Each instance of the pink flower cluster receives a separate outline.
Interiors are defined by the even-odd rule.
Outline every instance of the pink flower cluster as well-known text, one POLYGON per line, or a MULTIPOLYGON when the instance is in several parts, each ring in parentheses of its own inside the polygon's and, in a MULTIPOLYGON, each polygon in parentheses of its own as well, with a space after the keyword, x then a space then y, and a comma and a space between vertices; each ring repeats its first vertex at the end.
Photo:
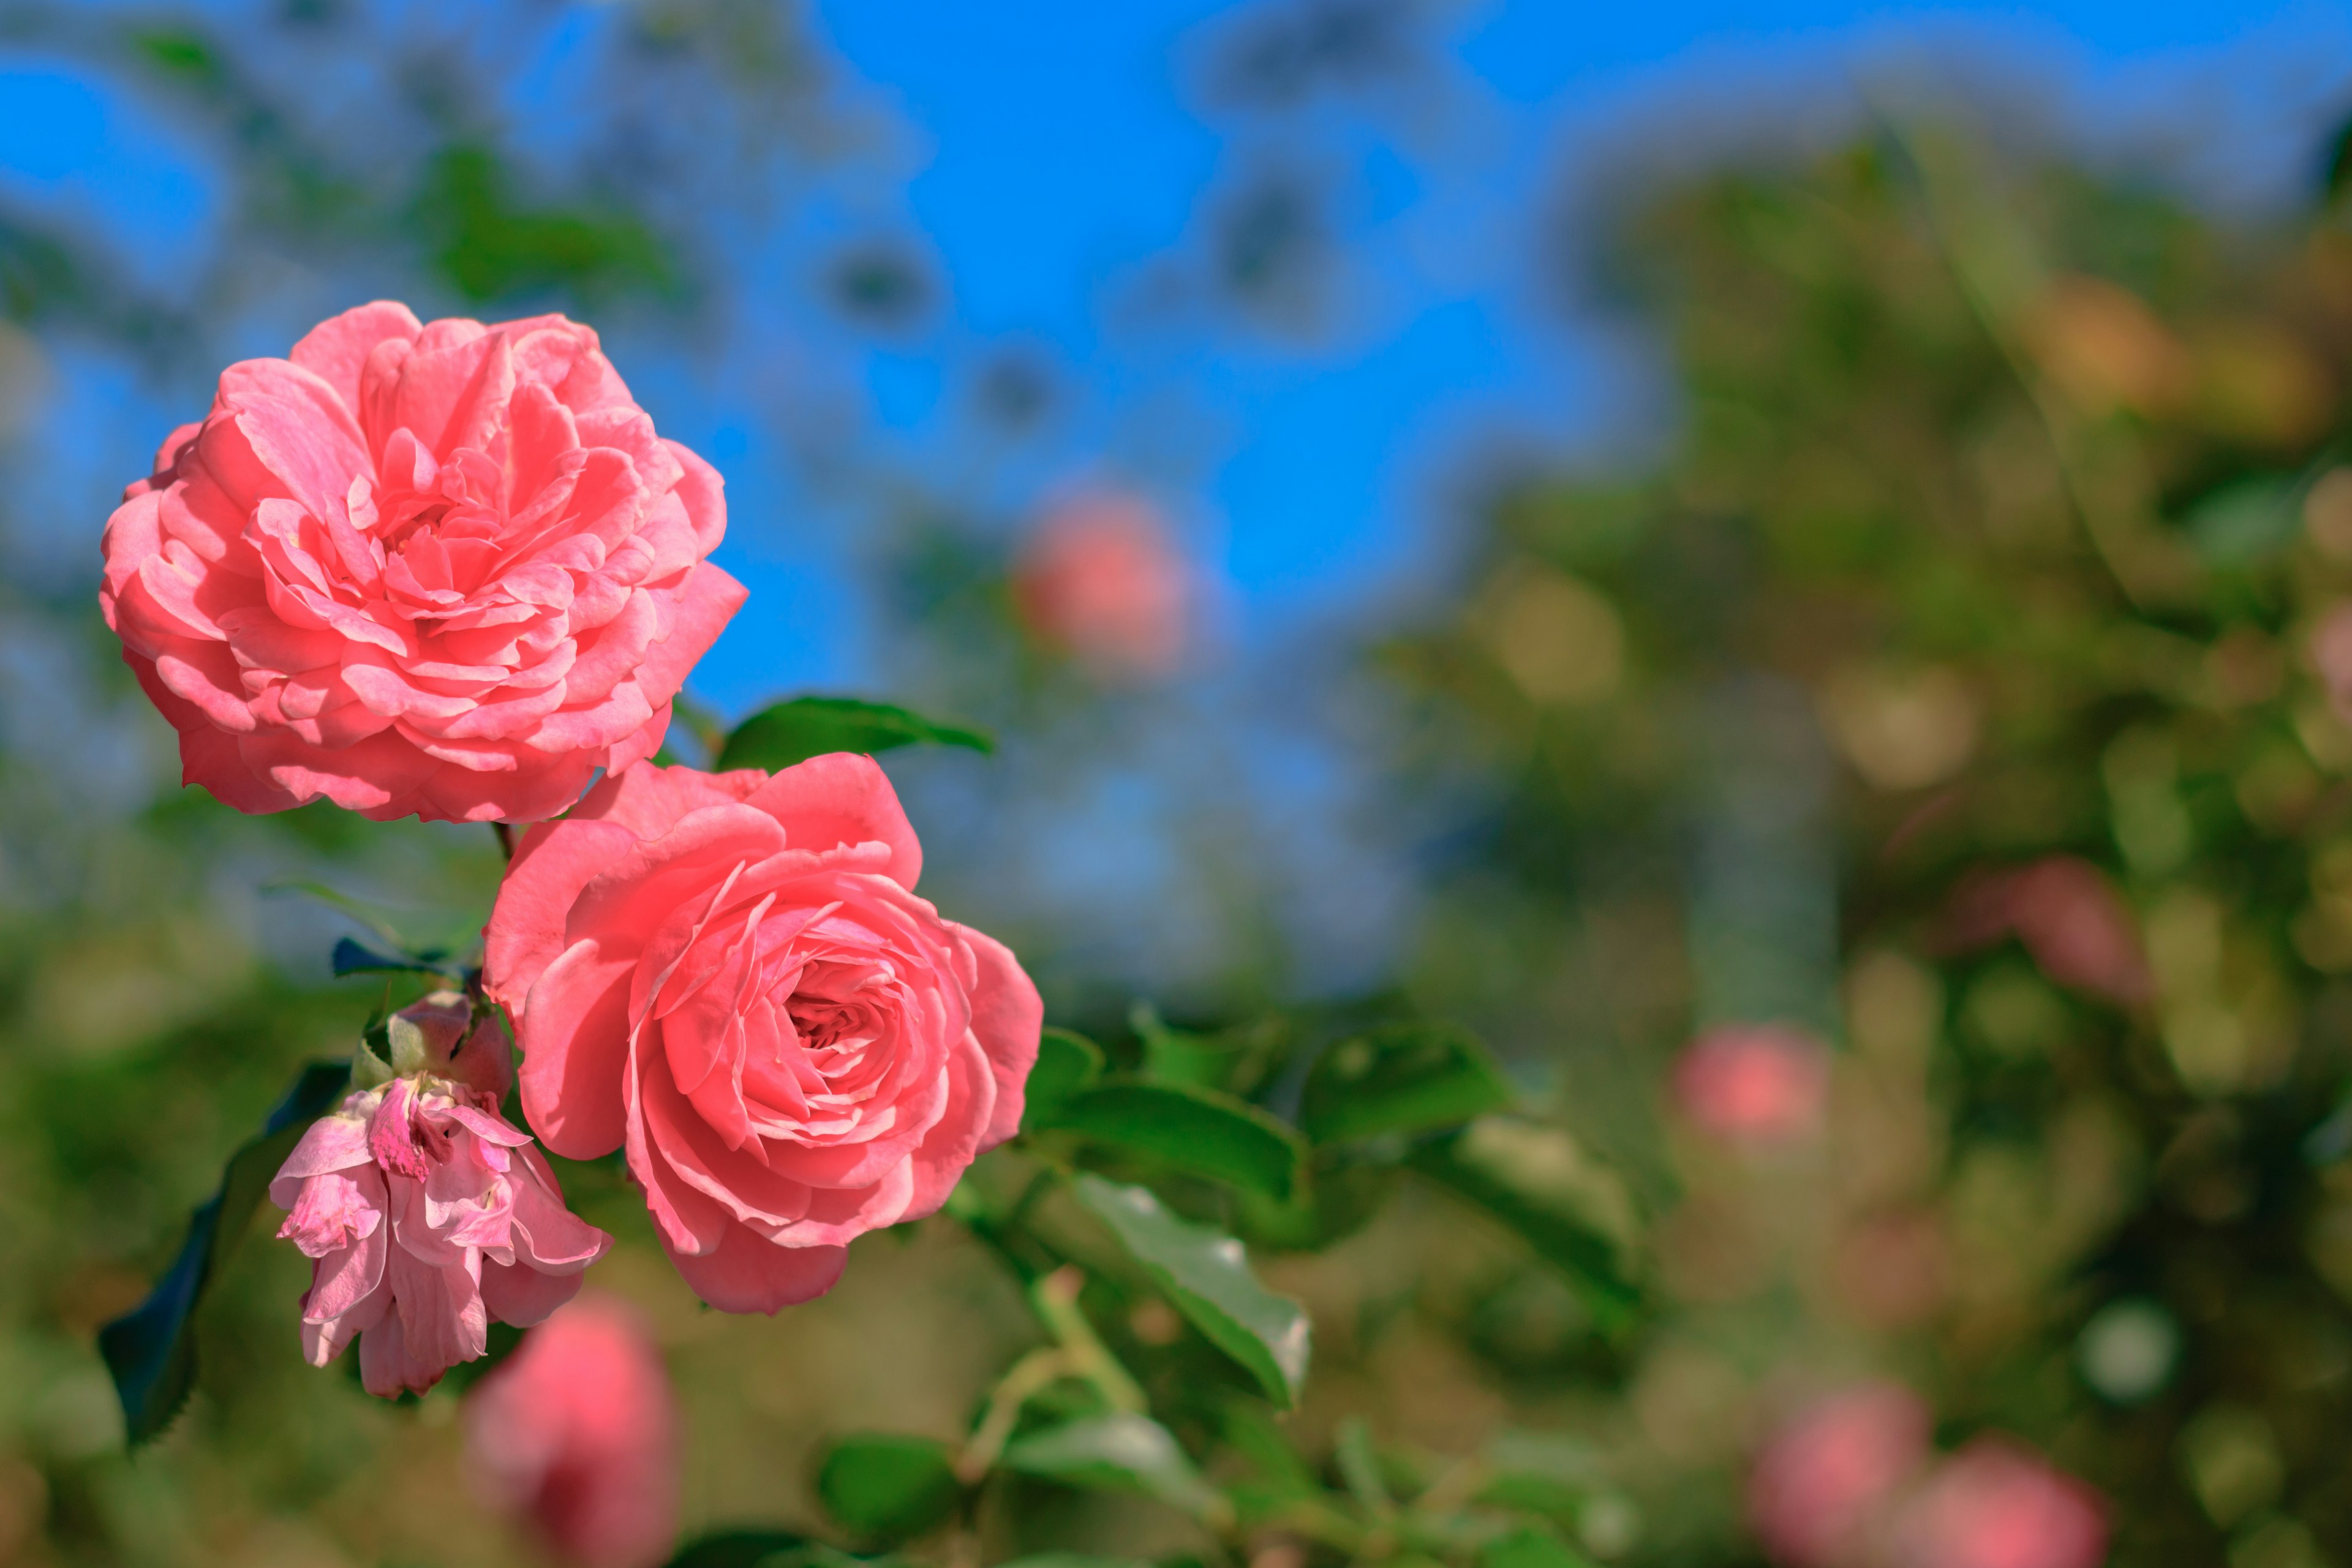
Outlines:
MULTIPOLYGON (((1008 950, 914 895, 922 851, 886 778, 868 757, 821 756, 774 775, 651 766, 682 683, 745 597, 709 557, 726 530, 720 478, 688 449, 658 437, 587 328, 558 317, 422 322, 403 305, 378 301, 322 322, 282 358, 231 365, 204 421, 176 430, 106 526, 101 606, 143 689, 178 733, 184 777, 244 812, 273 812, 322 798, 371 817, 531 822, 486 929, 485 1003, 441 993, 392 1018, 386 1055, 362 1050, 352 1095, 308 1131, 271 1185, 289 1238, 315 1263, 303 1313, 306 1354, 321 1365, 358 1338, 364 1384, 380 1394, 430 1389, 449 1365, 484 1354, 489 1321, 538 1324, 570 1300, 611 1238, 569 1214, 547 1159, 498 1109, 512 1082, 511 1049, 488 1003, 508 1006, 522 1037, 522 1106, 551 1150, 585 1159, 623 1148, 672 1258, 707 1302, 768 1313, 830 1289, 856 1236, 937 1211, 975 1156, 1016 1131, 1043 1022, 1038 992, 1008 950)), ((1182 575, 1155 523, 1124 515, 1073 521, 1038 579, 1048 620, 1076 650, 1159 667, 1181 639, 1182 575)), ((502 1395, 519 1412, 576 1350, 630 1388, 644 1386, 607 1316, 583 1315, 541 1339, 502 1395)), ((604 1462, 557 1458, 521 1490, 554 1496, 604 1462)), ((590 1399, 565 1440, 593 1445, 602 1405, 590 1399)))
MULTIPOLYGON (((449 1366, 484 1354, 490 1319, 518 1325, 539 1323, 578 1291, 581 1273, 611 1247, 611 1237, 569 1213, 556 1179, 530 1137, 499 1116, 506 1037, 494 1017, 484 1012, 455 1058, 442 1065, 453 1077, 422 1070, 350 1095, 339 1110, 313 1123, 273 1180, 269 1197, 289 1215, 278 1234, 316 1261, 302 1316, 305 1357, 321 1367, 358 1337, 363 1385, 379 1395, 427 1392, 449 1366)), ((406 1011, 399 1020, 426 1038, 464 1028, 465 999, 444 994, 406 1011)))
POLYGON ((145 691, 179 732, 184 775, 243 812, 273 812, 323 797, 375 819, 529 820, 561 812, 601 769, 620 770, 659 748, 680 683, 744 599, 741 585, 705 560, 726 530, 720 479, 698 456, 657 436, 586 328, 553 315, 488 326, 466 319, 421 323, 404 305, 379 301, 323 322, 282 359, 253 359, 226 370, 207 418, 174 431, 106 526, 101 605, 145 691))
POLYGON ((1895 1384, 1868 1384, 1822 1398, 1798 1411, 1770 1434, 1751 1471, 1748 1496, 1750 1524, 1770 1558, 1787 1568, 2096 1568, 2105 1557, 2107 1531, 2096 1494, 2015 1443, 1985 1436, 1940 1459, 1931 1451, 1929 1411, 1915 1394, 1895 1384))

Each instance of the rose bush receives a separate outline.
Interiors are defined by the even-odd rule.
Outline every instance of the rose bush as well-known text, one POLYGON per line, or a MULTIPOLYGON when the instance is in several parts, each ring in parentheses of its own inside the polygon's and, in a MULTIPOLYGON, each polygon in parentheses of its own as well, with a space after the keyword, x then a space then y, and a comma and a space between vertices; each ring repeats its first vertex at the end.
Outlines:
POLYGON ((561 812, 601 769, 618 772, 658 749, 678 686, 745 597, 741 586, 705 559, 725 532, 720 478, 685 447, 658 437, 586 328, 553 315, 488 326, 455 318, 423 324, 402 304, 380 301, 337 315, 305 336, 287 359, 246 360, 224 372, 210 415, 174 432, 106 525, 101 605, 144 689, 179 732, 184 775, 243 812, 274 812, 322 797, 376 819, 530 820, 561 812))
POLYGON ((1016 1131, 1043 1021, 1039 993, 1003 945, 941 917, 915 893, 921 848, 886 777, 871 758, 835 752, 771 774, 642 766, 600 784, 564 821, 535 826, 521 842, 487 929, 486 986, 513 1012, 523 1052, 522 1104, 549 1149, 587 1160, 623 1147, 672 1258, 702 1299, 722 1310, 772 1311, 830 1289, 856 1235, 935 1212, 974 1157, 1016 1131))
POLYGON ((490 1319, 525 1327, 541 1321, 576 1295, 583 1270, 609 1249, 613 1238, 568 1212, 556 1178, 527 1134, 505 1121, 497 1109, 512 1077, 505 1032, 486 1010, 467 1033, 468 1003, 451 993, 426 998, 400 1015, 425 1059, 419 1070, 351 1094, 336 1111, 312 1123, 270 1184, 270 1200, 289 1215, 278 1233, 314 1260, 312 1284, 303 1301, 302 1333, 306 1359, 322 1367, 359 1336, 363 1385, 381 1396, 429 1391, 451 1365, 483 1355, 490 1319))

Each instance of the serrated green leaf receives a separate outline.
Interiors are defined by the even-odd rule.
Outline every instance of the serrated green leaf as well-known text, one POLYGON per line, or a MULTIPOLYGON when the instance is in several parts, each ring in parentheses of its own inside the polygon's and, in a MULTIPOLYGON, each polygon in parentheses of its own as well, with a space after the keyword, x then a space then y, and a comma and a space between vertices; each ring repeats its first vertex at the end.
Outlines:
POLYGON ((838 1438, 830 1445, 818 1472, 818 1494, 830 1516, 861 1541, 889 1545, 919 1536, 952 1514, 962 1494, 947 1446, 930 1438, 887 1434, 859 1434, 838 1438))
POLYGON ((1116 1412, 1076 1420, 1019 1437, 1006 1447, 1001 1463, 1006 1468, 1085 1489, 1135 1493, 1155 1498, 1199 1519, 1221 1513, 1223 1501, 1203 1479, 1174 1437, 1162 1426, 1138 1413, 1116 1412))
POLYGON ((919 742, 955 745, 986 753, 993 751, 993 742, 982 732, 968 728, 933 722, 899 707, 837 698, 804 697, 775 704, 747 718, 729 734, 714 763, 714 772, 754 766, 772 773, 814 756, 839 752, 871 753, 919 742))
POLYGON ((1113 1147, 1153 1159, 1172 1168, 1227 1183, 1276 1199, 1287 1198, 1297 1185, 1305 1148, 1295 1131, 1258 1108, 1234 1097, 1197 1086, 1127 1081, 1102 1084, 1070 1097, 1040 1121, 1041 1127, 1070 1131, 1113 1147))
POLYGON ((1265 1289, 1252 1273, 1242 1243, 1206 1226, 1192 1224, 1169 1212, 1149 1190, 1081 1173, 1075 1185, 1080 1202, 1105 1221, 1185 1318, 1252 1375, 1269 1399, 1286 1406, 1296 1403, 1307 1372, 1309 1352, 1309 1321, 1300 1304, 1265 1289))
POLYGON ((1517 1100, 1514 1089, 1485 1046, 1469 1032, 1450 1025, 1416 1023, 1391 1026, 1335 1043, 1318 1058, 1304 1086, 1298 1119, 1302 1131, 1318 1142, 1334 1142, 1389 1134, 1430 1132, 1510 1107, 1517 1100))
POLYGON ((241 1145, 226 1164, 221 1188, 193 1214, 186 1237, 173 1262, 137 1309, 100 1328, 98 1342, 124 1412, 126 1435, 133 1446, 154 1438, 169 1425, 195 1384, 196 1366, 194 1321, 213 1280, 241 1241, 276 1173, 310 1122, 338 1101, 350 1083, 349 1063, 319 1061, 306 1067, 255 1138, 241 1145))
POLYGON ((1463 1131, 1423 1146, 1409 1158, 1412 1168, 1488 1212, 1521 1236, 1576 1289, 1599 1326, 1612 1332, 1632 1323, 1642 1297, 1624 1262, 1632 1217, 1620 1186, 1584 1155, 1565 1131, 1509 1118, 1486 1118, 1463 1131))
POLYGON ((1091 1039, 1069 1030, 1048 1027, 1041 1035, 1038 1055, 1025 1085, 1023 1131, 1034 1131, 1049 1121, 1055 1110, 1072 1097, 1091 1086, 1100 1078, 1104 1063, 1103 1052, 1091 1039))

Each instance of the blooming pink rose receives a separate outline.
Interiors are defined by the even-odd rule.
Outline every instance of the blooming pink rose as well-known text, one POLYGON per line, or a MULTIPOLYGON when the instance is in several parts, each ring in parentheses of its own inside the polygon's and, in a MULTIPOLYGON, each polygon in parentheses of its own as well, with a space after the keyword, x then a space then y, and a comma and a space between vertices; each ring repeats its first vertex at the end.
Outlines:
POLYGON ((1709 1030, 1686 1049, 1675 1068, 1673 1082, 1676 1104, 1691 1121, 1711 1136, 1759 1148, 1801 1141, 1818 1130, 1824 1113, 1829 1084, 1829 1058, 1826 1047, 1810 1034, 1785 1025, 1728 1025, 1709 1030))
POLYGON ((1748 1512, 1758 1537, 1773 1559, 1792 1568, 1817 1568, 1862 1560, 1868 1552, 1871 1532, 1897 1490, 1927 1458, 1930 1419, 1927 1407, 1910 1390, 1893 1384, 1868 1384, 1811 1404, 1770 1435, 1750 1475, 1748 1512))
POLYGON ((377 301, 322 322, 281 359, 246 360, 225 371, 208 417, 174 432, 106 525, 101 605, 144 689, 179 732, 184 775, 243 812, 277 812, 322 796, 376 819, 535 820, 568 806, 600 768, 617 772, 657 750, 679 685, 745 597, 740 584, 704 560, 725 532, 720 479, 678 443, 658 438, 586 328, 552 315, 488 326, 458 318, 421 324, 403 304, 377 301))
POLYGON ((1963 888, 1954 905, 1955 933, 1961 946, 1975 946, 2013 932, 2039 968, 2051 981, 2127 1005, 2145 1001, 2154 990, 2135 918, 2103 873, 2092 863, 2074 856, 2051 856, 2015 869, 1981 878, 1963 888))
POLYGON ((467 1447, 477 1482, 491 1504, 529 1519, 560 1555, 586 1568, 650 1568, 669 1559, 678 1527, 678 1423, 675 1398, 659 1354, 637 1313, 624 1301, 591 1293, 563 1308, 525 1337, 514 1353, 482 1381, 467 1401, 467 1447))
POLYGON ((858 1234, 936 1212, 974 1156, 1016 1131, 1043 1019, 1039 994, 1007 949, 914 897, 921 850, 886 777, 870 757, 836 752, 770 774, 642 766, 600 784, 563 820, 533 827, 520 844, 487 928, 489 993, 513 1012, 523 1049, 522 1100, 530 1122, 553 1152, 586 1160, 623 1146, 673 1260, 704 1301, 729 1310, 771 1312, 828 1290, 858 1234))
POLYGON ((1941 1464, 1904 1510, 1896 1526, 1895 1561, 1904 1568, 2095 1568, 2105 1559, 2107 1532, 2100 1500, 2086 1486, 2052 1468, 2033 1454, 2000 1440, 1979 1440, 1941 1464))
MULTIPOLYGON (((484 1354, 489 1318, 519 1325, 538 1323, 577 1292, 582 1271, 610 1247, 612 1237, 569 1214, 555 1176, 528 1135, 499 1116, 508 1050, 504 1031, 486 1009, 455 1060, 349 1095, 338 1110, 312 1124, 270 1184, 270 1200, 289 1215, 278 1233, 316 1261, 301 1321, 306 1359, 323 1367, 358 1334, 363 1385, 383 1396, 430 1390, 449 1366, 484 1354)), ((435 997, 402 1014, 429 1040, 463 1029, 463 997, 435 997)))
POLYGON ((1012 580, 1015 604, 1024 626, 1039 639, 1075 656, 1099 674, 1117 679, 1157 679, 1171 674, 1181 661, 1190 629, 1192 575, 1154 509, 1138 497, 1092 491, 1066 501, 1049 514, 1026 542, 1012 580))

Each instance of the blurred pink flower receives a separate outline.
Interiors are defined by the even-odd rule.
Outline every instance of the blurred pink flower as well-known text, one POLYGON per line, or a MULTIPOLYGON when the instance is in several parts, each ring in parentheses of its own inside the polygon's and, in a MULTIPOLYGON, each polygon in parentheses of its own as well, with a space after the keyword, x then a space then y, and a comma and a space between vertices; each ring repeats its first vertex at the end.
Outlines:
POLYGON ((2000 1439, 1982 1439, 1941 1463, 1903 1509, 1895 1527, 1895 1558, 1901 1568, 2095 1568, 2105 1558, 2107 1533, 2101 1502, 2090 1489, 2049 1466, 2035 1455, 2000 1439))
POLYGON ((1831 1395, 1807 1406, 1770 1434, 1751 1472, 1748 1494, 1749 1519, 1759 1538, 1772 1559, 1791 1568, 1820 1568, 1863 1560, 1895 1494, 1927 1459, 1931 1415, 1918 1397, 1898 1384, 1874 1382, 1831 1395))
POLYGON ((553 314, 488 326, 462 318, 422 323, 403 304, 379 300, 323 321, 281 359, 246 360, 224 371, 208 416, 174 431, 106 525, 100 605, 142 686, 179 734, 184 776, 242 812, 277 812, 321 797, 375 819, 539 820, 570 805, 599 770, 619 771, 659 748, 680 683, 744 599, 743 587, 706 560, 726 530, 720 477, 689 449, 658 437, 587 328, 553 314))
POLYGON ((2310 642, 2310 658, 2338 715, 2352 722, 2352 602, 2336 605, 2320 623, 2310 642))
POLYGON ((1072 655, 1101 675, 1127 679, 1160 679, 1173 673, 1183 658, 1189 638, 1194 586, 1190 566, 1176 548, 1156 510, 1140 497, 1097 490, 1071 498, 1051 511, 1027 540, 1012 576, 1015 606, 1025 627, 1039 640, 1072 655))
POLYGON ((1718 1139, 1760 1147, 1781 1145, 1802 1140, 1818 1131, 1823 1118, 1829 1085, 1828 1048, 1811 1035, 1789 1025, 1723 1025, 1703 1034, 1681 1057, 1673 1074, 1674 1097, 1681 1111, 1701 1130, 1718 1139))
POLYGON ((2146 1001, 2154 988, 2135 918, 2103 873, 2088 861, 2074 856, 2052 856, 2019 868, 1981 878, 1963 888, 1954 905, 1955 938, 1962 947, 1978 946, 2014 933, 2042 973, 2053 982, 2128 1005, 2146 1001))
POLYGON ((278 1233, 315 1261, 311 1286, 302 1300, 305 1358, 322 1367, 359 1335, 362 1385, 380 1396, 430 1390, 449 1366, 484 1354, 489 1318, 522 1326, 539 1322, 577 1292, 582 1271, 611 1246, 611 1237, 568 1213, 554 1174, 530 1138, 498 1113, 501 1089, 478 1086, 507 1073, 505 1032, 487 1012, 454 1060, 437 1064, 454 1076, 422 1073, 354 1093, 309 1129, 271 1183, 269 1198, 289 1215, 278 1233))
POLYGON ((672 1389, 657 1349, 635 1309, 614 1298, 592 1294, 562 1309, 526 1336, 512 1356, 483 1380, 468 1402, 467 1447, 481 1489, 491 1504, 529 1519, 561 1555, 587 1568, 650 1568, 669 1557, 678 1524, 678 1422, 672 1389))

